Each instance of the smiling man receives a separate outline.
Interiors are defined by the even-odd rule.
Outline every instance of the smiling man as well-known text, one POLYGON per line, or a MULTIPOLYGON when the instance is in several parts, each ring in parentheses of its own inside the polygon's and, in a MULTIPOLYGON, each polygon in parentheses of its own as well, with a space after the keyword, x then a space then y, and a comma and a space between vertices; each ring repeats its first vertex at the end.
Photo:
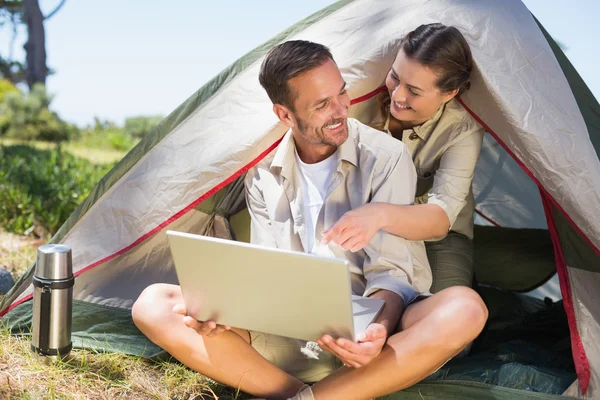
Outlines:
POLYGON ((399 390, 418 382, 457 354, 479 334, 487 317, 485 305, 474 291, 465 287, 454 287, 430 296, 431 274, 423 242, 412 242, 380 230, 366 247, 356 252, 344 251, 341 246, 321 244, 322 232, 349 210, 369 202, 411 204, 415 194, 416 175, 410 154, 403 143, 347 117, 350 101, 344 80, 329 50, 320 44, 304 41, 288 41, 274 48, 263 62, 259 79, 273 103, 273 111, 289 130, 277 150, 248 172, 246 179, 246 197, 252 221, 251 239, 256 244, 341 258, 349 260, 353 294, 386 300, 383 310, 357 342, 325 335, 318 340, 317 357, 307 357, 302 350, 307 344, 299 340, 216 325, 214 321, 199 322, 186 315, 180 288, 173 285, 159 284, 146 288, 133 307, 133 317, 136 324, 150 339, 188 366, 211 378, 256 396, 281 399, 369 399, 399 390))

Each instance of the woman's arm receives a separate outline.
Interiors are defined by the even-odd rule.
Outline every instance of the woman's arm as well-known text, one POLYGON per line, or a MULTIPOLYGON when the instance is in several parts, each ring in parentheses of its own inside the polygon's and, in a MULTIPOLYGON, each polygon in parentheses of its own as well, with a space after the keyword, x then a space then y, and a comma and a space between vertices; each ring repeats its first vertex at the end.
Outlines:
POLYGON ((445 236, 465 204, 470 189, 475 167, 479 154, 483 137, 482 129, 466 137, 446 150, 441 159, 439 167, 435 174, 433 186, 428 197, 428 203, 415 205, 397 205, 385 203, 370 203, 361 206, 344 214, 334 225, 324 232, 322 242, 325 244, 332 241, 342 246, 345 250, 358 251, 370 241, 378 230, 382 229, 391 233, 409 240, 427 240, 445 236))
POLYGON ((341 246, 346 250, 357 251, 367 245, 378 230, 382 229, 397 236, 410 240, 424 240, 444 236, 448 231, 450 223, 447 215, 440 206, 433 204, 405 205, 398 205, 386 203, 369 203, 352 210, 343 215, 332 227, 323 232, 323 245, 333 241, 341 246))
POLYGON ((385 230, 395 235, 411 240, 424 240, 442 237, 446 235, 450 228, 450 221, 447 215, 441 207, 435 204, 399 205, 388 204, 382 203, 380 212, 385 216, 382 221, 380 229, 385 230))

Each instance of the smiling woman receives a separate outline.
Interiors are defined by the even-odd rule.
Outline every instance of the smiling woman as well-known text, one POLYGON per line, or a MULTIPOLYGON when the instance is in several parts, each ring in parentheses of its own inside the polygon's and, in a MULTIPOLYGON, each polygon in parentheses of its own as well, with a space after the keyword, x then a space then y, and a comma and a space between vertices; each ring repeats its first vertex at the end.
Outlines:
POLYGON ((433 277, 431 292, 435 293, 450 286, 471 286, 473 275, 473 221, 474 203, 471 184, 483 137, 483 129, 454 99, 468 89, 473 63, 470 49, 464 37, 456 28, 437 23, 420 26, 402 39, 399 52, 385 80, 388 93, 382 100, 382 113, 379 128, 406 144, 414 161, 418 176, 416 205, 403 206, 379 203, 366 205, 350 211, 325 233, 325 241, 333 241, 348 250, 357 251, 369 242, 380 228, 410 240, 425 240, 433 277))

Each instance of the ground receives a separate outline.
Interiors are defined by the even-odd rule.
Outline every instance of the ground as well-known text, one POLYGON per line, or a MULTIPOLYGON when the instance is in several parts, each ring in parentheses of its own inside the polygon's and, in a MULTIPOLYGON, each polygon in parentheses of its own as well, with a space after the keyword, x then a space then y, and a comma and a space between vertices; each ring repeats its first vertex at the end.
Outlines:
MULTIPOLYGON (((157 362, 121 354, 96 353, 91 351, 72 350, 70 360, 53 364, 37 358, 31 351, 29 337, 12 336, 2 325, 0 319, 0 399, 7 399, 153 399, 239 399, 243 397, 234 390, 222 386, 190 370, 179 363, 162 361, 157 362)), ((34 260, 37 247, 47 241, 12 234, 0 231, 0 267, 9 270, 16 281, 34 260)))

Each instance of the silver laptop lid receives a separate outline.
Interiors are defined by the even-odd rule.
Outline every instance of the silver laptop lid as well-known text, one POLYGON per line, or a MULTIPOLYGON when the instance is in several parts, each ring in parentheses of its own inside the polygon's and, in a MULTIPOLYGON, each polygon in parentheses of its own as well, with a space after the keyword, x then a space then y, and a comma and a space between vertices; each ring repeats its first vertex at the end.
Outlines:
POLYGON ((211 320, 224 325, 306 340, 315 340, 324 333, 353 340, 355 336, 351 296, 350 275, 346 260, 327 258, 309 254, 259 246, 227 240, 179 232, 167 231, 177 274, 189 315, 201 321, 211 320))

